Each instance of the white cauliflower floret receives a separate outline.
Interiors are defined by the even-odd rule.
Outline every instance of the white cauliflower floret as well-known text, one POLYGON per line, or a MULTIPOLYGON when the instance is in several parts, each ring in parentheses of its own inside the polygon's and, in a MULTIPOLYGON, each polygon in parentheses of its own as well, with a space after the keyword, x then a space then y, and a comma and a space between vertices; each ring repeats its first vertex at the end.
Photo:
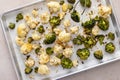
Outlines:
POLYGON ((65 19, 63 23, 65 27, 69 27, 71 25, 70 20, 66 19, 66 21, 65 19))
POLYGON ((35 18, 36 17, 38 16, 38 10, 37 9, 33 9, 32 14, 35 18))
POLYGON ((21 47, 20 49, 21 53, 25 54, 25 55, 32 51, 33 47, 32 49, 32 44, 28 43, 24 43, 21 47))
POLYGON ((46 13, 42 13, 40 16, 41 23, 46 24, 49 22, 50 16, 48 12, 44 12, 46 13))
POLYGON ((27 21, 31 21, 32 19, 30 15, 28 14, 24 16, 24 19, 27 23, 27 21))
POLYGON ((60 6, 59 2, 54 1, 50 1, 47 5, 49 9, 49 10, 51 13, 55 13, 59 11, 60 10, 60 6))
POLYGON ((92 34, 94 35, 98 35, 99 31, 99 27, 98 26, 94 26, 92 30, 92 34))
POLYGON ((78 33, 79 29, 79 27, 75 26, 73 27, 71 27, 70 30, 72 34, 78 33))
POLYGON ((61 12, 57 15, 61 18, 59 19, 63 19, 66 13, 64 12, 61 12))
POLYGON ((62 10, 63 12, 67 12, 68 8, 68 4, 64 3, 62 6, 62 10))
POLYGON ((22 38, 16 37, 15 42, 16 40, 16 44, 19 46, 22 46, 24 43, 24 38, 22 38))
POLYGON ((66 32, 67 31, 64 31, 60 32, 60 33, 58 37, 59 41, 64 42, 69 42, 71 38, 71 34, 66 32))
POLYGON ((50 58, 50 56, 44 52, 45 53, 42 53, 39 57, 39 63, 41 64, 45 64, 49 62, 50 58))
POLYGON ((59 35, 59 34, 62 30, 58 28, 55 28, 52 30, 56 33, 55 34, 59 35))
POLYGON ((28 19, 27 24, 31 29, 35 29, 38 25, 40 23, 36 20, 29 20, 28 19))
POLYGON ((78 60, 73 60, 72 62, 74 67, 77 67, 78 65, 78 60))
POLYGON ((48 67, 46 66, 48 65, 45 65, 41 64, 38 68, 38 73, 42 75, 46 75, 50 73, 50 71, 48 67))
POLYGON ((50 61, 50 65, 52 65, 56 66, 61 64, 61 60, 58 58, 54 56, 52 57, 51 57, 50 61))
POLYGON ((33 67, 35 64, 35 62, 33 58, 29 57, 25 62, 25 65, 28 67, 33 67))
POLYGON ((65 48, 63 52, 63 54, 66 58, 70 58, 73 52, 72 48, 65 48))
POLYGON ((29 29, 27 28, 25 24, 20 24, 17 29, 17 31, 18 37, 23 38, 25 38, 28 33, 29 29))
POLYGON ((37 31, 34 31, 32 34, 32 38, 35 40, 40 40, 41 36, 40 35, 37 31))
POLYGON ((57 44, 54 46, 54 53, 57 54, 62 53, 63 49, 63 47, 61 45, 57 44))
POLYGON ((107 18, 112 12, 112 11, 111 7, 106 6, 102 6, 102 5, 98 7, 98 12, 100 16, 107 18))
POLYGON ((32 44, 33 49, 35 49, 40 48, 40 44, 32 44))

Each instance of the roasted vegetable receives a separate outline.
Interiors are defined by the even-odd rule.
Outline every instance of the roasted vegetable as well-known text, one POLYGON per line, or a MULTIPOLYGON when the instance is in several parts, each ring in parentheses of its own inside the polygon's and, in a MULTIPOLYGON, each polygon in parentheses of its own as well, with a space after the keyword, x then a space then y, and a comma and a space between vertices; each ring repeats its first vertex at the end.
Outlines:
POLYGON ((25 71, 25 74, 29 74, 34 70, 32 68, 28 67, 26 67, 24 71, 25 71))
POLYGON ((55 33, 49 33, 45 35, 44 43, 47 44, 51 44, 56 40, 56 36, 55 33))
POLYGON ((46 52, 48 55, 52 55, 53 53, 53 48, 49 47, 47 49, 46 47, 46 52))
POLYGON ((67 0, 69 3, 74 4, 76 1, 77 0, 67 0))
POLYGON ((103 35, 97 35, 96 37, 100 44, 101 46, 104 42, 103 43, 105 36, 103 35))
POLYGON ((34 41, 32 37, 28 37, 28 43, 30 43, 34 41))
POLYGON ((64 0, 60 0, 60 5, 62 5, 66 2, 64 0))
POLYGON ((37 29, 39 33, 44 33, 45 31, 43 25, 40 25, 37 29))
POLYGON ((109 29, 109 23, 108 19, 101 17, 100 17, 98 22, 98 26, 101 30, 105 31, 109 29))
POLYGON ((92 29, 88 28, 84 28, 84 31, 83 32, 87 35, 88 35, 92 34, 92 29))
POLYGON ((80 22, 80 18, 79 14, 75 9, 71 14, 71 16, 72 20, 76 22, 80 22))
POLYGON ((73 9, 73 5, 72 4, 68 4, 68 9, 71 10, 73 9))
POLYGON ((58 26, 59 24, 60 26, 61 19, 60 21, 60 17, 56 16, 52 16, 54 17, 50 18, 50 22, 49 20, 51 26, 54 27, 58 26))
POLYGON ((9 26, 10 29, 14 29, 15 27, 15 23, 10 23, 9 26))
POLYGON ((36 55, 37 54, 40 52, 40 48, 36 48, 35 51, 36 55))
POLYGON ((102 50, 98 50, 94 52, 94 56, 95 58, 100 60, 103 59, 103 55, 102 50))
POLYGON ((87 60, 90 55, 90 53, 89 49, 85 48, 81 49, 78 49, 76 54, 80 57, 81 60, 87 60))
POLYGON ((56 56, 56 57, 60 59, 61 59, 65 56, 61 53, 56 56))
POLYGON ((73 39, 73 44, 77 45, 81 45, 83 42, 83 40, 85 40, 84 36, 78 35, 77 37, 73 39))
POLYGON ((108 39, 113 40, 115 39, 115 37, 114 33, 110 32, 108 34, 108 39))
POLYGON ((92 3, 91 0, 80 0, 80 2, 83 7, 87 7, 90 8, 92 3))
POLYGON ((34 70, 35 73, 38 73, 38 67, 35 67, 34 70))
POLYGON ((64 58, 61 60, 61 64, 63 68, 70 69, 74 66, 73 65, 72 61, 68 58, 64 58))
POLYGON ((115 50, 115 45, 111 42, 110 42, 106 44, 105 47, 105 51, 109 53, 113 53, 115 50))
POLYGON ((17 22, 23 19, 23 17, 22 13, 18 13, 20 14, 17 14, 16 18, 16 22, 17 22))

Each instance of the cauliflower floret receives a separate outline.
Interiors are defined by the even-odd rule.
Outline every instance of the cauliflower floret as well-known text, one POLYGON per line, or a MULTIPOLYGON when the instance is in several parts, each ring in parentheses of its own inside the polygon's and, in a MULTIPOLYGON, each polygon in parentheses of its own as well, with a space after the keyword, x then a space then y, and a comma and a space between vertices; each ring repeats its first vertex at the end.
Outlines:
POLYGON ((66 58, 70 58, 73 52, 72 48, 65 48, 63 52, 63 54, 66 58))
POLYGON ((52 65, 56 66, 61 64, 61 60, 58 58, 54 56, 50 59, 50 65, 52 65))
POLYGON ((59 2, 54 1, 50 1, 47 5, 49 9, 49 10, 51 13, 55 13, 59 11, 60 10, 60 6, 59 2))
POLYGON ((99 31, 99 27, 98 26, 94 26, 92 30, 92 34, 94 35, 98 35, 99 31))
POLYGON ((54 46, 54 53, 57 54, 62 53, 63 49, 63 47, 61 45, 57 44, 54 46))
POLYGON ((31 29, 35 29, 38 25, 40 23, 36 20, 29 20, 28 19, 27 24, 31 29))
POLYGON ((32 44, 33 49, 35 49, 40 48, 40 44, 32 44))
POLYGON ((78 60, 73 60, 72 62, 74 67, 77 67, 78 65, 78 60))
POLYGON ((35 40, 40 40, 41 36, 40 35, 37 31, 34 31, 32 34, 32 38, 35 40))
POLYGON ((25 65, 28 67, 32 67, 36 64, 35 63, 34 59, 29 57, 25 62, 25 65))
POLYGON ((76 27, 71 27, 70 30, 72 34, 78 33, 79 29, 79 27, 75 26, 76 27))
POLYGON ((57 15, 61 18, 59 19, 63 19, 66 13, 64 12, 61 12, 57 15))
POLYGON ((38 16, 38 10, 37 9, 33 9, 32 14, 35 18, 36 17, 38 16))
POLYGON ((50 16, 48 12, 44 12, 46 13, 42 13, 40 16, 41 23, 46 24, 49 22, 50 16))
POLYGON ((21 47, 20 49, 21 53, 23 53, 25 55, 32 51, 33 47, 32 48, 32 44, 28 43, 24 43, 21 47))
POLYGON ((64 42, 69 42, 71 38, 71 34, 70 33, 66 33, 66 31, 62 31, 62 33, 61 31, 58 37, 59 41, 64 42))
POLYGON ((28 14, 24 16, 24 19, 27 23, 27 21, 31 21, 32 19, 30 15, 28 14))
POLYGON ((17 29, 17 31, 18 37, 23 38, 25 38, 28 33, 29 29, 27 28, 25 24, 20 24, 17 29))
POLYGON ((42 75, 46 75, 50 73, 50 71, 48 67, 46 66, 48 65, 45 65, 41 64, 38 68, 38 73, 42 75))
POLYGON ((107 18, 112 12, 112 11, 111 7, 106 6, 102 6, 102 5, 98 7, 98 12, 100 16, 107 18))
POLYGON ((39 57, 39 63, 41 64, 45 64, 49 62, 50 58, 50 56, 44 52, 45 53, 42 53, 39 57))
POLYGON ((67 12, 68 8, 68 4, 64 3, 62 6, 62 10, 63 12, 67 12))
POLYGON ((22 46, 24 43, 24 38, 22 38, 16 37, 15 42, 16 40, 16 44, 19 46, 22 46))
POLYGON ((55 34, 59 35, 59 34, 62 30, 58 28, 55 28, 52 30, 56 33, 55 34))
POLYGON ((67 19, 66 21, 65 19, 63 23, 65 27, 69 27, 71 25, 70 20, 67 19))

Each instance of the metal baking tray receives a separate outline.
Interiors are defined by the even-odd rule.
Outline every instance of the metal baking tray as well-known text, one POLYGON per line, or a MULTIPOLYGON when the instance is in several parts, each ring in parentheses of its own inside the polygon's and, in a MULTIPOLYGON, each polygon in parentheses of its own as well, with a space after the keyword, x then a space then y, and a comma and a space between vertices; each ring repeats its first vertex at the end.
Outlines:
MULTIPOLYGON (((15 37, 16 32, 10 30, 7 25, 11 21, 15 22, 15 20, 14 20, 16 16, 16 14, 22 12, 23 14, 28 13, 34 9, 35 8, 44 8, 44 6, 47 0, 39 0, 41 1, 36 1, 34 2, 21 7, 14 9, 8 11, 3 13, 4 14, 0 15, 0 20, 4 34, 6 41, 6 42, 8 46, 9 52, 11 55, 14 67, 17 74, 18 80, 31 80, 28 76, 24 74, 24 65, 23 58, 24 58, 20 53, 18 48, 15 43, 15 37)), ((112 6, 112 14, 110 16, 110 20, 109 18, 110 23, 110 27, 111 27, 110 31, 112 31, 116 34, 116 38, 114 42, 114 43, 116 46, 116 50, 114 54, 104 54, 104 59, 101 61, 99 61, 93 58, 93 56, 90 56, 90 59, 86 61, 85 62, 84 64, 80 64, 78 67, 70 69, 71 70, 65 70, 64 68, 64 70, 60 68, 56 74, 54 66, 53 68, 54 70, 53 71, 50 75, 44 76, 39 75, 37 74, 33 80, 53 80, 63 78, 63 77, 71 75, 77 73, 90 69, 95 67, 109 63, 120 59, 120 41, 119 43, 120 39, 120 27, 119 29, 117 18, 116 18, 113 6, 111 0, 101 0, 104 5, 108 5, 112 6)), ((93 9, 95 9, 94 5, 92 8, 93 9)), ((19 24, 18 22, 17 26, 19 24)), ((93 1, 95 0, 91 0, 93 1)))

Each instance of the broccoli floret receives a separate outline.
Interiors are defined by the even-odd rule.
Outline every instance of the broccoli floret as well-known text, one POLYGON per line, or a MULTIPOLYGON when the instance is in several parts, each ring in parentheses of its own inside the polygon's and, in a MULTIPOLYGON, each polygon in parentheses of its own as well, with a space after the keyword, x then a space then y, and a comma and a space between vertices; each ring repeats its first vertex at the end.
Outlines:
POLYGON ((76 1, 77 0, 67 0, 69 3, 74 4, 76 1))
POLYGON ((68 4, 68 9, 71 10, 73 9, 73 5, 72 4, 68 4))
POLYGON ((105 31, 109 29, 109 22, 107 18, 100 17, 98 22, 98 26, 101 30, 105 31))
POLYGON ((28 37, 28 43, 30 43, 34 41, 32 37, 28 37))
POLYGON ((103 43, 105 36, 103 35, 97 35, 96 37, 100 44, 101 46, 104 42, 103 43))
POLYGON ((77 38, 74 38, 73 40, 73 44, 77 45, 81 45, 82 43, 82 41, 77 38))
POLYGON ((80 22, 80 18, 79 14, 75 9, 71 14, 71 16, 72 20, 76 22, 80 22))
POLYGON ((16 22, 17 22, 23 19, 23 17, 22 13, 18 13, 20 14, 17 14, 16 18, 16 22))
POLYGON ((58 4, 62 5, 66 2, 64 0, 60 0, 60 3, 58 4))
POLYGON ((25 74, 29 74, 34 70, 32 68, 28 67, 26 67, 24 71, 25 71, 25 74))
POLYGON ((103 59, 103 55, 102 50, 98 50, 94 52, 94 56, 95 58, 100 60, 103 59))
POLYGON ((46 52, 48 55, 52 55, 53 53, 53 48, 49 47, 47 49, 46 47, 46 52))
POLYGON ((61 53, 56 56, 57 58, 62 59, 64 57, 62 53, 61 53))
POLYGON ((10 29, 14 29, 15 27, 15 23, 10 23, 9 26, 10 29))
POLYGON ((87 60, 90 55, 90 53, 89 49, 85 48, 81 49, 78 49, 76 54, 80 57, 81 60, 87 60))
POLYGON ((111 42, 110 42, 106 44, 105 47, 105 51, 112 54, 115 50, 115 45, 111 42))
POLYGON ((50 18, 50 22, 49 20, 51 26, 54 27, 58 26, 59 24, 60 26, 61 19, 60 21, 60 17, 56 16, 52 16, 54 17, 50 18))
POLYGON ((49 33, 45 35, 44 43, 47 44, 52 44, 54 41, 55 43, 56 37, 55 33, 49 33))
POLYGON ((114 33, 110 32, 108 34, 108 39, 113 40, 115 39, 115 37, 114 33))
POLYGON ((40 48, 36 48, 35 51, 36 55, 37 54, 40 52, 40 48))
POLYGON ((80 0, 80 2, 83 7, 87 7, 90 8, 92 3, 91 4, 91 0, 80 0))
POLYGON ((84 28, 84 31, 83 31, 86 35, 90 35, 92 33, 92 29, 88 28, 84 28))
POLYGON ((38 73, 38 67, 35 67, 34 70, 35 73, 38 73))
POLYGON ((43 25, 40 25, 37 29, 39 33, 44 33, 45 31, 43 25))
POLYGON ((63 68, 70 69, 73 67, 73 63, 72 63, 71 59, 67 58, 63 58, 61 61, 61 64, 63 68))

